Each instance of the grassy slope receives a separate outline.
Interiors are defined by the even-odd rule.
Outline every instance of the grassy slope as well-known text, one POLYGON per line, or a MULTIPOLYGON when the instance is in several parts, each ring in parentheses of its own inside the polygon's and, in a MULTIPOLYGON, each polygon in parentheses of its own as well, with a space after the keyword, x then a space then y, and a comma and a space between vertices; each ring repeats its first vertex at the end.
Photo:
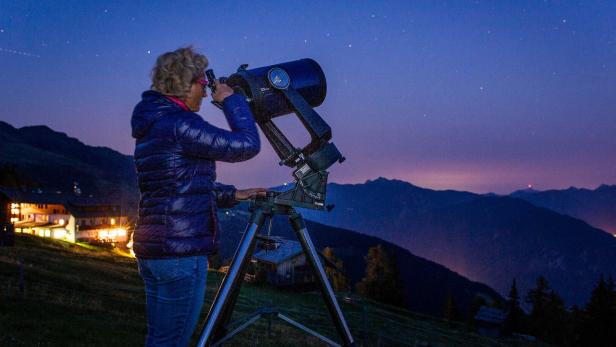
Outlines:
MULTIPOLYGON (((105 251, 29 236, 17 236, 15 248, 0 248, 0 346, 141 346, 146 331, 143 286, 136 269, 135 260, 105 251), (19 289, 19 260, 23 258, 25 291, 22 298, 19 289)), ((417 345, 444 346, 490 346, 527 345, 522 343, 485 338, 469 332, 461 325, 451 325, 439 320, 371 302, 359 304, 343 302, 342 307, 355 338, 367 346, 417 345)), ((282 292, 268 287, 259 287, 246 284, 242 287, 234 319, 251 312, 265 303, 274 301, 289 316, 328 336, 336 336, 319 294, 282 292)), ((267 336, 264 320, 232 339, 232 346, 273 346, 324 345, 319 341, 276 321, 273 325, 271 338, 267 336)), ((209 272, 206 306, 209 306, 222 277, 218 272, 209 272)), ((200 325, 204 322, 206 310, 204 310, 200 325)))

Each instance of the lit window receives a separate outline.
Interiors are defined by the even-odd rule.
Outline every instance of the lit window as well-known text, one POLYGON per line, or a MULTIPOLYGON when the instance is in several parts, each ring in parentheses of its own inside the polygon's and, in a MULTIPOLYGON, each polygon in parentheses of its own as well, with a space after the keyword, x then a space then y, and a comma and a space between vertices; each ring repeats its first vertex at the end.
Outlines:
POLYGON ((58 229, 54 230, 53 238, 58 239, 64 239, 66 236, 66 230, 64 229, 58 229))
POLYGON ((110 224, 113 225, 115 225, 116 221, 115 218, 111 218, 110 220, 110 224))

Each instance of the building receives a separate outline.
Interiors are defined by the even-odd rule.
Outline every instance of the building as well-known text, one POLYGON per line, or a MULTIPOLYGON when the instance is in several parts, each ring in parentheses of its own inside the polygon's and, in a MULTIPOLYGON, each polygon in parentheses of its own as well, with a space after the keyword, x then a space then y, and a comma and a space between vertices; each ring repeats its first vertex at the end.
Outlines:
POLYGON ((255 276, 258 278, 261 273, 264 280, 273 285, 280 287, 286 286, 303 287, 310 287, 314 282, 314 276, 311 269, 307 264, 300 242, 285 239, 281 237, 271 237, 271 241, 266 242, 261 244, 261 249, 253 255, 252 261, 255 269, 255 276))
POLYGON ((103 199, 63 194, 59 192, 53 193, 45 193, 39 190, 35 191, 25 191, 16 189, 0 188, 0 200, 10 208, 10 222, 14 227, 16 233, 30 234, 45 237, 69 241, 108 243, 114 244, 128 242, 127 231, 128 222, 127 217, 122 215, 121 207, 103 199))
POLYGON ((475 320, 477 325, 478 331, 480 335, 492 337, 499 337, 501 333, 506 316, 506 312, 500 309, 486 306, 481 306, 479 310, 475 316, 475 320))

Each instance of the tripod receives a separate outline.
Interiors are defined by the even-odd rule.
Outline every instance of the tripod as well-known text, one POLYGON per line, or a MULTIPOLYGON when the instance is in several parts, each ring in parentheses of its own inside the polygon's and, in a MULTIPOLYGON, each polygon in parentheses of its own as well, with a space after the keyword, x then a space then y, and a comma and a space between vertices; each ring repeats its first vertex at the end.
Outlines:
POLYGON ((246 270, 255 248, 255 241, 267 218, 271 218, 275 215, 288 215, 290 223, 301 245, 310 266, 313 270, 319 283, 323 298, 344 346, 354 346, 354 341, 319 258, 318 253, 309 235, 302 216, 293 207, 275 202, 277 193, 273 192, 268 192, 265 198, 255 200, 250 206, 251 214, 246 230, 243 235, 227 272, 213 302, 207 317, 206 323, 198 343, 198 347, 213 346, 219 346, 258 320, 263 317, 270 318, 274 316, 307 333, 316 337, 332 346, 340 346, 339 344, 282 314, 277 310, 269 308, 263 308, 240 320, 239 326, 228 332, 227 330, 246 270))

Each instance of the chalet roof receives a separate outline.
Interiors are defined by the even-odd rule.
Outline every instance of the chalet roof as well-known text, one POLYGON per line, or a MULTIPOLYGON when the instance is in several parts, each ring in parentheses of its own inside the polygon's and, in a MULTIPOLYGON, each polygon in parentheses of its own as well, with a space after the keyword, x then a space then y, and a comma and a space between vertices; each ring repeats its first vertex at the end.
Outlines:
POLYGON ((277 265, 302 253, 302 248, 300 243, 296 241, 285 239, 281 237, 271 237, 279 246, 275 249, 262 249, 255 253, 253 256, 254 259, 261 261, 272 263, 277 265))
POLYGON ((16 222, 14 225, 15 227, 20 228, 43 227, 46 226, 50 226, 53 224, 49 222, 45 222, 25 221, 20 221, 22 222, 16 222))
POLYGON ((496 308, 485 306, 481 306, 478 312, 475 316, 475 320, 478 321, 485 322, 493 324, 501 324, 505 321, 506 317, 506 311, 496 308))
POLYGON ((43 222, 27 221, 24 221, 20 222, 16 222, 14 226, 17 228, 33 228, 44 227, 49 229, 60 228, 65 228, 65 225, 57 224, 49 222, 43 222))

